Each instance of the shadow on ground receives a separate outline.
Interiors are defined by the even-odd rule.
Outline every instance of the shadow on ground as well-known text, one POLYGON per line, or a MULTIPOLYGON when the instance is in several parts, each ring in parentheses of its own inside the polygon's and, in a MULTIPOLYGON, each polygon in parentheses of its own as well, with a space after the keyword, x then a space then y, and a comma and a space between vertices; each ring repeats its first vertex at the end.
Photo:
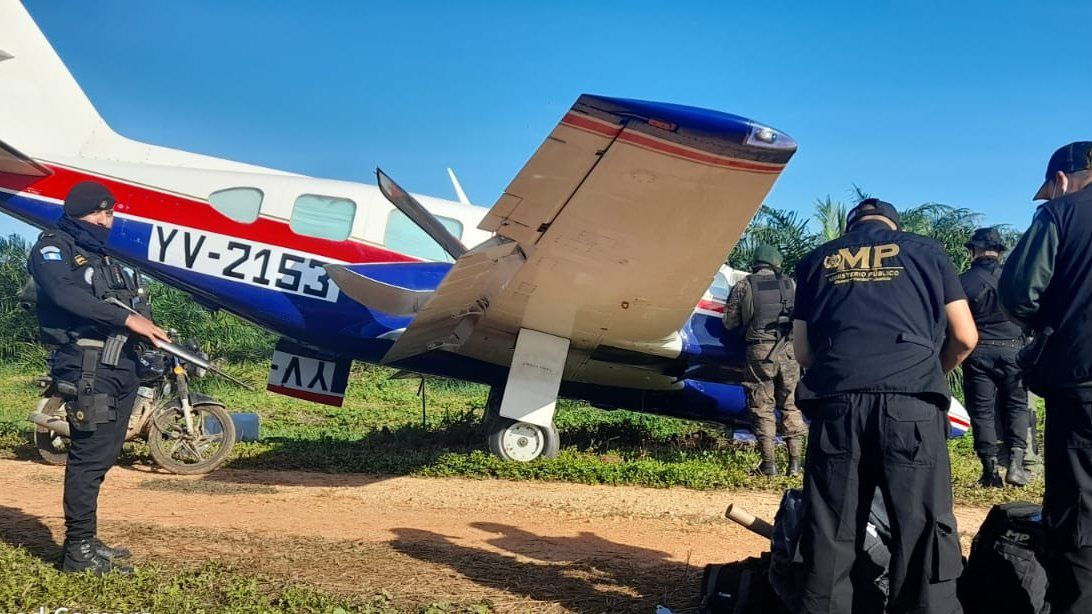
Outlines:
POLYGON ((51 530, 39 519, 29 515, 18 509, 0 505, 0 542, 13 546, 22 547, 35 556, 50 564, 55 564, 61 553, 61 546, 55 541, 51 530))
POLYGON ((486 542, 506 553, 499 553, 460 545, 449 536, 413 528, 393 529, 396 536, 391 545, 397 551, 430 564, 445 566, 478 585, 535 601, 558 604, 569 610, 579 612, 652 612, 658 604, 666 605, 676 612, 690 612, 696 609, 701 569, 671 560, 668 553, 611 542, 587 532, 574 536, 539 536, 514 526, 492 523, 476 523, 474 528, 496 534, 486 542))

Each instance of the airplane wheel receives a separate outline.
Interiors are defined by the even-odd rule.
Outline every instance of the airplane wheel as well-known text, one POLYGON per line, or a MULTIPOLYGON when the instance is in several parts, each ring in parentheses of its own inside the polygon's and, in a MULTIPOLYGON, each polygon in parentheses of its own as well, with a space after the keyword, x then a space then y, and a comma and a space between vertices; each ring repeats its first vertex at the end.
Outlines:
POLYGON ((556 427, 552 424, 547 428, 502 417, 498 417, 491 421, 488 440, 490 451, 504 461, 529 462, 539 458, 553 458, 558 455, 560 444, 560 437, 556 427))

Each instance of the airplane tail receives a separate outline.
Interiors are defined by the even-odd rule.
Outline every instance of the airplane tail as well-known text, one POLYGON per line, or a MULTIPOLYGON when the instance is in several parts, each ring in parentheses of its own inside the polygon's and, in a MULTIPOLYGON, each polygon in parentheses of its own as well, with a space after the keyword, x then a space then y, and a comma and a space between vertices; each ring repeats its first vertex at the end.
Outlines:
POLYGON ((0 2, 0 109, 0 138, 14 147, 32 156, 76 156, 97 131, 109 131, 103 120, 21 2, 14 0, 0 2))

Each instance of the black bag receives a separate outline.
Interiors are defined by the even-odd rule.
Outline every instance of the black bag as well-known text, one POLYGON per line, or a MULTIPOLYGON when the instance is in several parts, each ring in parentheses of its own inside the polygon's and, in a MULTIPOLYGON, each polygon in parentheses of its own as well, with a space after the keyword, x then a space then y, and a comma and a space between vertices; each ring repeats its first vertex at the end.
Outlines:
POLYGON ((959 595, 965 614, 983 614, 1001 612, 1016 614, 1047 614, 1049 606, 1045 601, 1047 578, 1042 562, 1045 539, 1041 517, 1042 509, 1040 505, 1022 502, 994 505, 973 540, 969 560, 958 583, 959 595))
POLYGON ((750 557, 742 561, 726 564, 711 564, 705 566, 701 587, 699 614, 790 614, 774 592, 769 582, 770 553, 765 553, 760 557, 750 557))

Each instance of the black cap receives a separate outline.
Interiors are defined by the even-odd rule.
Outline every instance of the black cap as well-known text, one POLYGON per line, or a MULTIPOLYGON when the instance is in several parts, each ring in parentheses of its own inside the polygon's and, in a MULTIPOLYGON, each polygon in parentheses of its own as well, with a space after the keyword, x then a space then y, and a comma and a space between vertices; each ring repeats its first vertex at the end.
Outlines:
POLYGON ((73 218, 79 218, 97 211, 112 209, 116 201, 114 195, 101 183, 90 181, 84 181, 73 186, 65 198, 64 209, 65 214, 73 218))
POLYGON ((964 244, 969 249, 976 247, 982 249, 991 250, 1004 251, 1005 247, 998 231, 994 227, 980 228, 975 230, 970 240, 964 244))
POLYGON ((865 200, 849 211, 847 216, 846 227, 847 229, 853 226, 862 217, 873 215, 878 215, 886 218, 893 222, 897 229, 901 229, 900 217, 898 212, 892 204, 875 198, 870 198, 865 200))
POLYGON ((1032 200, 1042 200, 1049 199, 1049 187, 1057 172, 1072 173, 1092 168, 1092 141, 1078 141, 1066 145, 1056 150, 1049 160, 1045 175, 1045 181, 1032 200))

